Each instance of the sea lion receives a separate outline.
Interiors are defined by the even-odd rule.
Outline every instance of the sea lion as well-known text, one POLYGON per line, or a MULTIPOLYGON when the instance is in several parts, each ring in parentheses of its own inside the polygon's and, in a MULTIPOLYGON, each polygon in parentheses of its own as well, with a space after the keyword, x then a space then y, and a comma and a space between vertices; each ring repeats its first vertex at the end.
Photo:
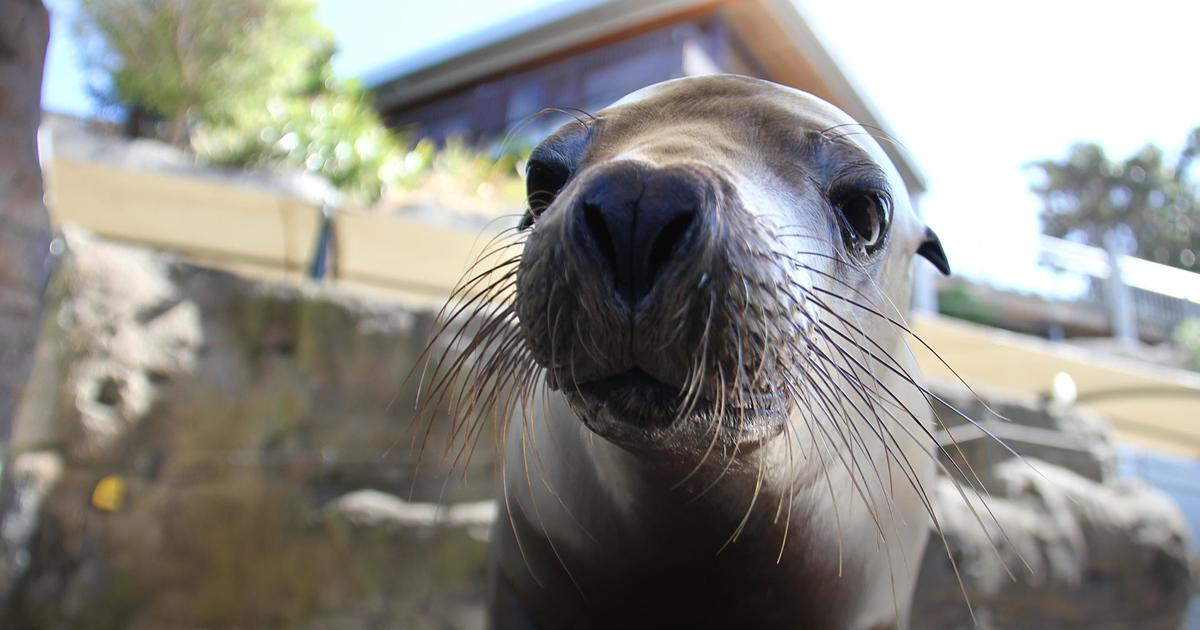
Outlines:
POLYGON ((488 251, 495 264, 469 274, 447 319, 480 322, 462 357, 437 365, 433 392, 457 398, 465 445, 477 439, 486 418, 501 417, 505 443, 500 508, 489 552, 491 628, 903 628, 933 513, 924 491, 935 469, 928 405, 904 338, 913 256, 922 255, 946 274, 950 270, 936 236, 916 216, 899 175, 870 131, 816 96, 758 79, 721 75, 673 80, 640 90, 594 115, 581 115, 539 144, 527 163, 529 210, 514 234, 488 251))

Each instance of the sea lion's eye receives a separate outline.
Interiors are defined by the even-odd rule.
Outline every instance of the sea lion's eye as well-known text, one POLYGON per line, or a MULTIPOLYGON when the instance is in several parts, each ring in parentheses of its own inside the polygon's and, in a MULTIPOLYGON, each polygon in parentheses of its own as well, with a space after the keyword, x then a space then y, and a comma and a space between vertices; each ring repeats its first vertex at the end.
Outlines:
POLYGON ((891 199, 884 191, 866 189, 854 191, 836 198, 835 205, 842 218, 843 230, 848 246, 862 254, 872 254, 882 245, 885 239, 891 215, 891 199))
POLYGON ((522 229, 529 227, 555 199, 566 183, 570 174, 568 170, 561 165, 552 164, 532 157, 526 167, 527 212, 520 225, 522 229))

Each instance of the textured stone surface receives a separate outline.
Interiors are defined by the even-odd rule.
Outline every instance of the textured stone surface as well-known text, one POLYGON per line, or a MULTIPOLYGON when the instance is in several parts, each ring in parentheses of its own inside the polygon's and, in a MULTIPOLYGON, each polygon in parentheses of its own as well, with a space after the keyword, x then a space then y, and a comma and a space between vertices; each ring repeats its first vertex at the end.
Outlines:
POLYGON ((55 283, 34 383, 22 406, 15 438, 18 449, 59 463, 48 482, 31 483, 20 504, 7 506, 26 525, 11 532, 10 551, 0 565, 15 580, 15 594, 0 613, 0 628, 271 628, 468 627, 479 618, 484 550, 477 520, 438 519, 418 525, 362 517, 377 504, 350 493, 370 489, 424 503, 489 500, 493 459, 486 438, 467 469, 448 479, 449 461, 441 456, 446 423, 435 421, 419 476, 412 450, 415 383, 401 387, 428 335, 432 315, 302 287, 258 283, 185 265, 160 255, 74 237, 55 283), (93 506, 93 494, 106 477, 121 489, 117 508, 93 506))
POLYGON ((1136 628, 1174 630, 1180 627, 1191 590, 1187 526, 1175 505, 1162 494, 1138 483, 1121 482, 1099 485, 1066 469, 1035 460, 1020 461, 1013 458, 993 468, 992 494, 985 508, 981 500, 963 501, 948 478, 940 479, 934 496, 949 552, 939 539, 932 539, 927 549, 913 609, 913 628, 972 628, 1055 629, 1136 628), (953 556, 964 583, 960 586, 949 558, 953 556), (964 601, 964 590, 975 612, 976 626, 964 601))
POLYGON ((1110 431, 1101 418, 1041 401, 987 397, 987 402, 962 388, 941 386, 935 410, 947 431, 942 460, 950 474, 940 476, 933 495, 945 541, 935 535, 927 548, 913 609, 913 628, 1008 628, 1057 630, 1097 628, 1180 629, 1192 586, 1189 527, 1177 507, 1162 493, 1139 482, 1116 480, 1116 455, 1110 431), (967 481, 973 469, 987 493, 974 492, 967 481))
MULTIPOLYGON (((486 435, 467 468, 449 476, 445 410, 437 410, 419 476, 412 450, 415 384, 401 385, 430 331, 432 314, 395 303, 364 300, 316 288, 256 282, 193 267, 161 255, 73 236, 56 282, 33 379, 21 408, 15 441, 22 451, 14 466, 18 500, 6 505, 8 552, 0 555, 0 578, 13 585, 13 597, 0 603, 0 627, 177 629, 292 628, 480 628, 494 454, 486 435)), ((974 628, 949 557, 953 557, 982 628, 1177 628, 1189 586, 1186 529, 1175 506, 1155 490, 1115 480, 1112 439, 1099 419, 1030 402, 993 400, 989 406, 1012 421, 998 421, 970 394, 942 388, 941 414, 961 446, 943 461, 969 462, 992 493, 985 510, 978 497, 965 504, 947 474, 930 491, 951 555, 936 537, 927 548, 911 628, 974 628), (984 424, 986 431, 954 418, 950 405, 984 424), (1027 461, 996 445, 988 431, 1004 437, 1027 461)))

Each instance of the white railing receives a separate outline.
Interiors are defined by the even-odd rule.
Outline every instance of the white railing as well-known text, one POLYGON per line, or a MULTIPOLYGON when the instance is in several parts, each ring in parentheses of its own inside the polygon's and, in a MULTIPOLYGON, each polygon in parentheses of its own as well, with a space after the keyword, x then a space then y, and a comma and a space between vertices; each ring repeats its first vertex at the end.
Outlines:
MULTIPOLYGON (((1130 287, 1185 301, 1200 304, 1200 274, 1139 258, 1120 255, 1123 281, 1130 287)), ((1039 242, 1041 262, 1068 271, 1080 273, 1099 279, 1107 279, 1112 272, 1108 253, 1103 249, 1048 236, 1042 235, 1039 242)))
POLYGON ((1140 332, 1144 336, 1161 337, 1187 318, 1200 316, 1200 274, 1126 255, 1112 255, 1104 249, 1043 235, 1039 243, 1039 262, 1065 272, 1077 274, 1091 279, 1088 294, 1081 299, 1103 305, 1112 321, 1115 337, 1129 337, 1140 332), (1123 319, 1127 319, 1128 334, 1121 334, 1123 319), (1114 277, 1114 259, 1119 273, 1114 277))

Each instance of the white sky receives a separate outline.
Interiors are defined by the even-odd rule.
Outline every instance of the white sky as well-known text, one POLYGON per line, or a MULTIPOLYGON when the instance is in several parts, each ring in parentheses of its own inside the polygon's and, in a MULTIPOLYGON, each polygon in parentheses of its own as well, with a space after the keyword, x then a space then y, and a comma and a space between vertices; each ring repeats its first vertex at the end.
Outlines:
MULTIPOLYGON (((1062 156, 1073 141, 1098 140, 1113 155, 1124 156, 1151 141, 1174 153, 1190 129, 1200 125, 1200 82, 1196 68, 1200 2, 1155 0, 1135 2, 1017 0, 1001 3, 899 1, 797 0, 815 29, 921 165, 931 186, 922 206, 928 221, 941 236, 956 272, 1010 286, 1046 290, 1056 285, 1036 267, 1033 251, 1038 230, 1036 201, 1028 192, 1028 175, 1021 166, 1033 159, 1062 156)), ((558 4, 561 0, 455 0, 445 1, 321 0, 318 16, 335 31, 343 51, 337 60, 339 71, 356 76, 504 19, 515 19, 538 7, 558 4)), ((56 17, 47 72, 45 103, 49 110, 86 113, 90 110, 67 20, 73 0, 49 0, 56 17)))
POLYGON ((1200 2, 1154 0, 1135 2, 1015 1, 1000 3, 942 2, 858 2, 810 1, 802 3, 813 24, 915 156, 929 177, 930 189, 923 206, 928 222, 939 232, 955 269, 1002 284, 1046 288, 1047 278, 1036 270, 1034 258, 1038 203, 1028 191, 1028 174, 1021 167, 1033 159, 1062 156, 1073 141, 1092 140, 1103 144, 1111 155, 1126 156, 1151 141, 1175 153, 1192 127, 1200 126, 1200 81, 1196 69, 1200 2))

